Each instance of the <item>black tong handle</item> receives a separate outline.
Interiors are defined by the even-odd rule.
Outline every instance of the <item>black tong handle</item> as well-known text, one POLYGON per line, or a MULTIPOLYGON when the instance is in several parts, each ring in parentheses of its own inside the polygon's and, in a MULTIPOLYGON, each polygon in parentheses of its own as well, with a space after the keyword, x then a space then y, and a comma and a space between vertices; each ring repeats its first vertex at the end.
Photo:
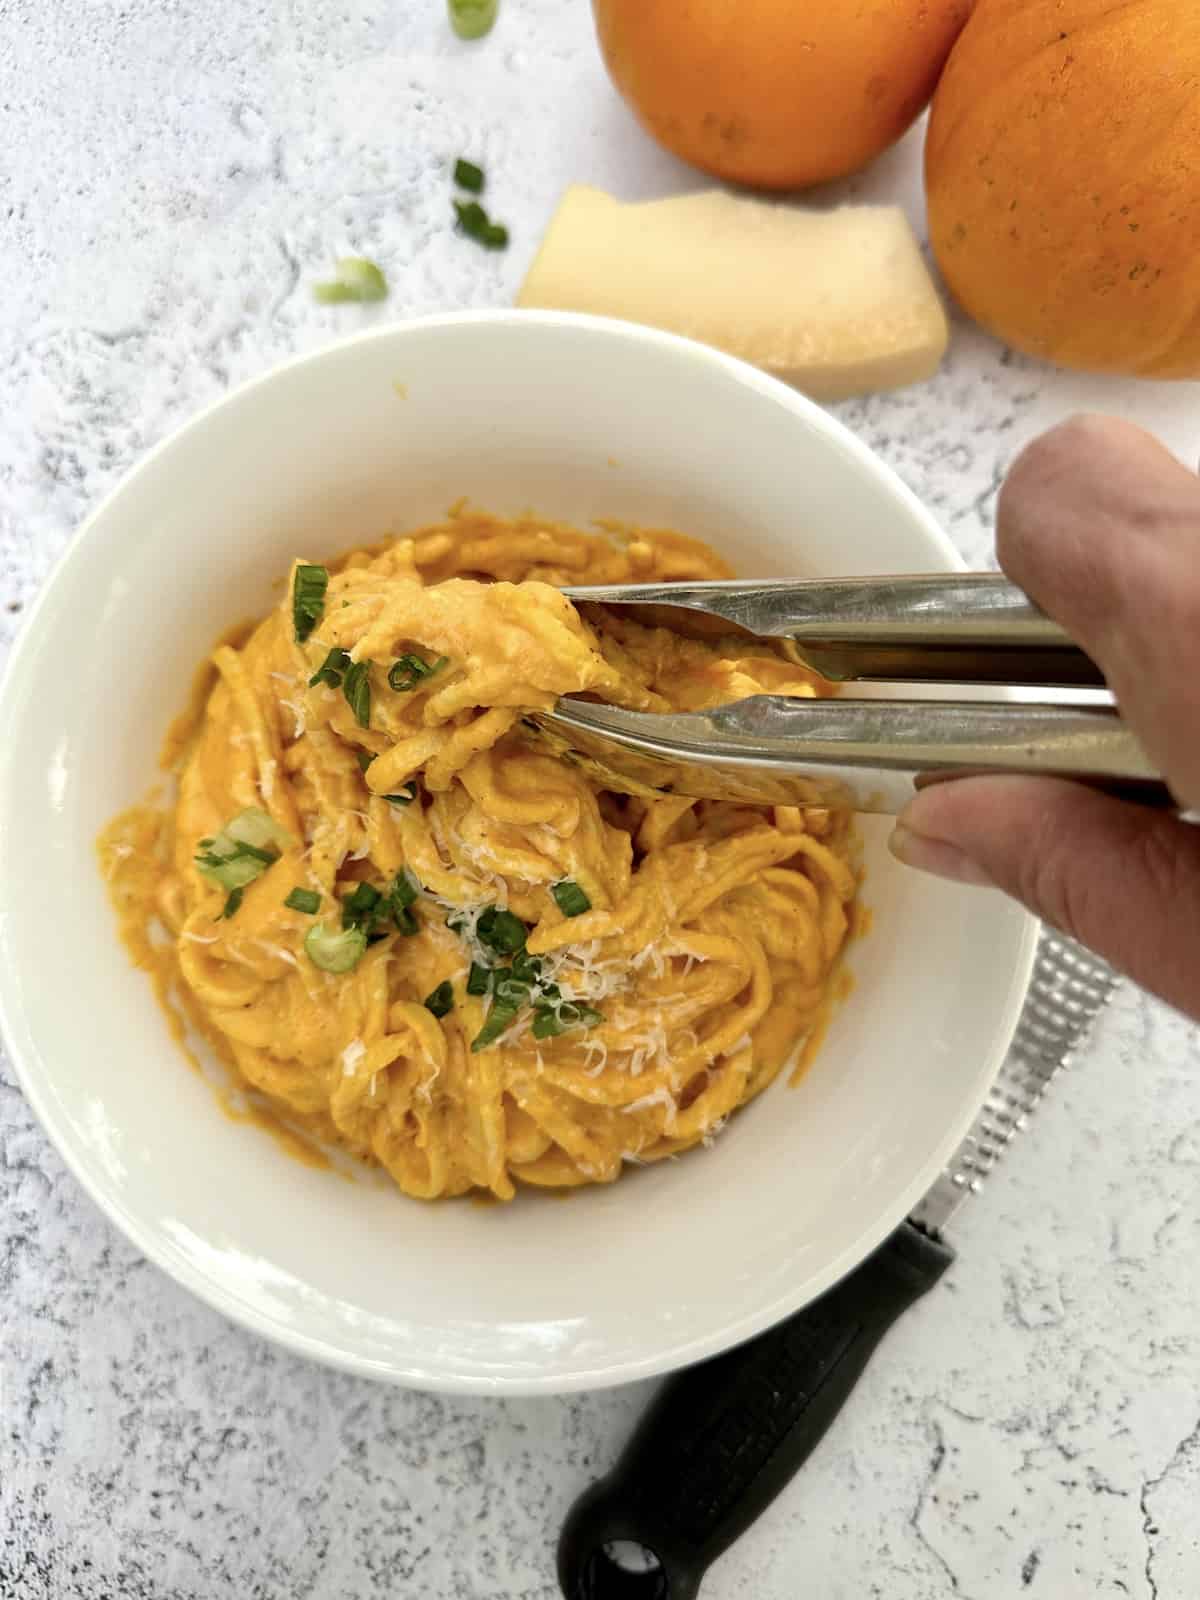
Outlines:
POLYGON ((644 1416, 613 1471, 579 1498, 566 1519, 558 1549, 558 1577, 566 1600, 694 1600, 707 1568, 753 1523, 802 1466, 844 1404, 878 1344, 897 1317, 938 1281, 954 1258, 951 1250, 905 1221, 867 1260, 812 1305, 743 1345, 668 1379, 644 1416), (637 1571, 613 1558, 609 1548, 622 1542, 640 1546, 657 1560, 648 1570, 637 1571))

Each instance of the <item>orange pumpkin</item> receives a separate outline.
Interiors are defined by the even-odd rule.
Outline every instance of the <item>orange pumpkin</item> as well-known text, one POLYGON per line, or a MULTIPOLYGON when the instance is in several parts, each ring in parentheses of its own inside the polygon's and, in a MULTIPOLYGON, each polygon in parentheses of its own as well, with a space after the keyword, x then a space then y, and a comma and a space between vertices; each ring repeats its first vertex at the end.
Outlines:
POLYGON ((931 238, 944 278, 966 311, 987 329, 1022 350, 1072 368, 1167 378, 1200 377, 1200 0, 982 0, 956 45, 934 98, 926 149, 926 176, 931 238))
POLYGON ((598 39, 613 82, 651 135, 679 157, 721 178, 765 189, 793 189, 840 177, 860 168, 901 136, 926 105, 950 48, 971 9, 972 0, 593 0, 598 39))

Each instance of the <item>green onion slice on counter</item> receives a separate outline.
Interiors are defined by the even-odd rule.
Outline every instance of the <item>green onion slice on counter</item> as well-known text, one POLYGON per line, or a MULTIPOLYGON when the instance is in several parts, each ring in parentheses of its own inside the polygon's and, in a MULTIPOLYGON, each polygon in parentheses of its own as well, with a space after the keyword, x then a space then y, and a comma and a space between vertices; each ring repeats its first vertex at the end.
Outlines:
POLYGON ((458 158, 454 168, 454 181, 461 188, 471 193, 478 194, 483 191, 485 184, 485 176, 481 167, 463 158, 458 158))
POLYGON ((506 226, 493 222, 479 202, 454 200, 453 204, 459 225, 464 233, 487 249, 500 250, 507 247, 510 238, 506 226))
POLYGON ((452 28, 458 37, 464 40, 474 40, 482 37, 491 31, 498 17, 499 0, 448 0, 448 12, 452 28))
POLYGON ((388 285, 382 270, 369 258, 349 257, 335 261, 335 275, 332 280, 315 284, 313 291, 314 297, 320 304, 331 304, 350 302, 365 303, 382 301, 388 294, 388 285))

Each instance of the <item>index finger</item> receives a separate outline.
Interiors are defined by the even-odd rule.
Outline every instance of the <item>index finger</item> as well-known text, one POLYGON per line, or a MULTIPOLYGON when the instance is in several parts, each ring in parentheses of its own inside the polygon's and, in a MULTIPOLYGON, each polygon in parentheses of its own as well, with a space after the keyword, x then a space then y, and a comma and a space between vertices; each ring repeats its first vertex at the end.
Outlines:
POLYGON ((1101 667, 1120 707, 1168 779, 1181 805, 1200 807, 1200 481, 1147 432, 1111 418, 1080 417, 1053 430, 1029 446, 1015 464, 1001 493, 997 518, 997 547, 1003 569, 1051 616, 1062 624, 1101 667))

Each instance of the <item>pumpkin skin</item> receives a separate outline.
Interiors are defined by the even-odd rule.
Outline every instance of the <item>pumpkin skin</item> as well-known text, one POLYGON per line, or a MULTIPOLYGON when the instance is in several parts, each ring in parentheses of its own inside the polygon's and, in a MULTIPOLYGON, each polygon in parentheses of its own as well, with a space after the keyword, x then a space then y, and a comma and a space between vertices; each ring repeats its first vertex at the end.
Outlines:
POLYGON ((1200 376, 1200 2, 1194 0, 979 0, 935 92, 926 145, 926 179, 931 241, 945 281, 968 314, 1008 344, 1058 364, 1090 371, 1176 379, 1200 376))
POLYGON ((970 12, 973 0, 592 0, 598 38, 612 80, 650 135, 680 158, 725 180, 771 190, 795 189, 842 176, 861 168, 904 133, 927 103, 952 44, 970 12))

